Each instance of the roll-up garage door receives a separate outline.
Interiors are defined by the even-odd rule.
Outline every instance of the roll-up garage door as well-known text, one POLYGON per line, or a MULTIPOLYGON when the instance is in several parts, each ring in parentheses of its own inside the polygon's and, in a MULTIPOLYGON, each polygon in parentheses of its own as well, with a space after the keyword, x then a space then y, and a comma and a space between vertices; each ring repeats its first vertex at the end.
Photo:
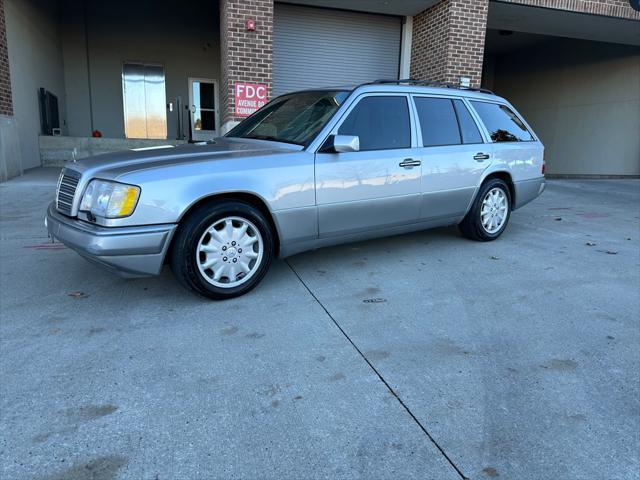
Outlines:
POLYGON ((362 83, 382 78, 389 79, 398 79, 401 36, 401 21, 399 17, 281 4, 275 4, 274 24, 273 87, 274 96, 301 89, 362 83))

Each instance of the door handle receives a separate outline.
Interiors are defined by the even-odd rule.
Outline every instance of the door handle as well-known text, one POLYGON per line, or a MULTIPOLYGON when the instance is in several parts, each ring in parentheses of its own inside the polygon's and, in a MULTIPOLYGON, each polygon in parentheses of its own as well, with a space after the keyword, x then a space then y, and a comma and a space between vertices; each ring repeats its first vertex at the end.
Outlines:
POLYGON ((403 160, 403 161, 399 163, 399 166, 405 168, 412 168, 416 166, 420 166, 422 161, 414 159, 408 158, 403 160))
POLYGON ((473 157, 475 161, 482 161, 486 160, 490 158, 490 156, 491 155, 480 152, 473 157))

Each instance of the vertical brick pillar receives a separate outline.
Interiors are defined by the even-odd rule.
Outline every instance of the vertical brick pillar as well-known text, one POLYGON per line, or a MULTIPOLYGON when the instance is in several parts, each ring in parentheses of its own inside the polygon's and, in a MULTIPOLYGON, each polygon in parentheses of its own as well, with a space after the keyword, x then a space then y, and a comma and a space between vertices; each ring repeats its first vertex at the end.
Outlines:
POLYGON ((7 43, 4 7, 4 0, 0 0, 0 115, 5 115, 12 116, 13 114, 12 94, 11 87, 9 63, 7 43))
POLYGON ((413 17, 413 33, 411 59, 411 77, 458 84, 461 76, 471 78, 471 86, 479 87, 481 80, 488 9, 488 0, 441 0, 441 2, 413 17))
POLYGON ((273 15, 274 9, 273 0, 221 0, 220 7, 221 63, 222 69, 221 102, 221 120, 225 132, 225 124, 242 119, 235 115, 234 94, 234 87, 237 82, 242 82, 267 84, 270 97, 272 86, 273 33, 273 15), (249 31, 246 27, 246 20, 255 20, 255 31, 249 31))

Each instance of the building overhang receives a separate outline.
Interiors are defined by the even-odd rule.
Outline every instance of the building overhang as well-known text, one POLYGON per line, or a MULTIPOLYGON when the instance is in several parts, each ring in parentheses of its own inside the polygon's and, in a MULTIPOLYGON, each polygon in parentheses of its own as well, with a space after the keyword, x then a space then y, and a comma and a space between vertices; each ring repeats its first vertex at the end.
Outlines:
POLYGON ((288 3, 292 3, 311 6, 349 10, 373 13, 403 16, 413 16, 429 8, 440 0, 296 0, 288 3))
POLYGON ((640 22, 635 20, 572 12, 555 9, 527 6, 516 4, 491 1, 490 5, 487 28, 491 29, 512 31, 578 39, 640 46, 640 22))

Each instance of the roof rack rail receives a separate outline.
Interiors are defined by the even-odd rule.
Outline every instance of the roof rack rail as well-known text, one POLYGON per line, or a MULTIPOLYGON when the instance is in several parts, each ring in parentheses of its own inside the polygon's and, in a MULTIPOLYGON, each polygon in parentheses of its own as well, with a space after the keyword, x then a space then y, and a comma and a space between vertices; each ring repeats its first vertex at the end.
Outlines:
POLYGON ((483 88, 462 86, 458 84, 449 83, 430 80, 416 79, 401 79, 397 80, 379 79, 372 82, 361 84, 363 85, 393 84, 394 85, 409 85, 422 86, 446 88, 475 91, 494 95, 494 92, 488 89, 483 88))

